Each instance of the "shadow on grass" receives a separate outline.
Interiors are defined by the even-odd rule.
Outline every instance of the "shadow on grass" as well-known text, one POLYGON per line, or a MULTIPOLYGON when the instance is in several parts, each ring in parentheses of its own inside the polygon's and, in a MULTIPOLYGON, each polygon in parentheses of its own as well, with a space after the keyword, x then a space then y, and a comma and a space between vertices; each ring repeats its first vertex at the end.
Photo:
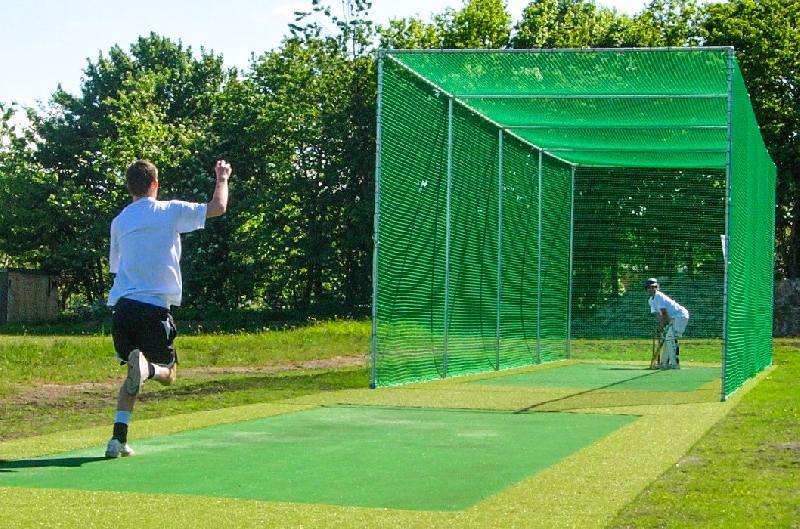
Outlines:
POLYGON ((14 472, 15 469, 53 467, 60 467, 71 468, 80 467, 84 464, 107 460, 105 457, 69 457, 65 458, 35 459, 5 460, 0 460, 0 473, 14 472))

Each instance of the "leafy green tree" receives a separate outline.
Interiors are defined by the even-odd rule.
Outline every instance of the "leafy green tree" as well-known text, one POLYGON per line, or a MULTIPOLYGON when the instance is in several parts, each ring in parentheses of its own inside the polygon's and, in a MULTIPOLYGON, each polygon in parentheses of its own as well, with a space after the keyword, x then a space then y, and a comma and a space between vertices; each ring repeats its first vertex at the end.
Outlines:
POLYGON ((427 23, 417 18, 410 18, 392 19, 384 26, 378 28, 381 48, 408 49, 430 49, 441 48, 443 45, 441 33, 435 23, 427 23))
POLYGON ((527 5, 520 20, 515 27, 515 34, 512 40, 514 48, 548 48, 681 46, 700 43, 700 29, 701 11, 695 0, 652 0, 643 11, 632 17, 618 13, 613 9, 598 7, 592 2, 585 0, 534 0, 527 5))
POLYGON ((503 0, 467 0, 462 10, 446 12, 438 18, 442 36, 442 44, 444 48, 503 48, 508 46, 511 29, 511 17, 503 0))
POLYGON ((477 48, 506 48, 509 43, 511 28, 511 17, 503 0, 466 0, 461 10, 447 9, 440 13, 434 14, 430 23, 414 17, 390 20, 387 25, 378 28, 381 46, 386 48, 405 49, 426 49, 437 48, 454 49, 477 48))
POLYGON ((51 253, 48 248, 52 240, 52 233, 45 216, 53 211, 51 200, 55 181, 51 172, 46 172, 35 160, 35 140, 30 129, 19 131, 13 124, 13 117, 20 110, 12 106, 7 108, 0 104, 0 227, 0 255, 2 259, 0 266, 43 268, 47 266, 51 253))
POLYGON ((730 2, 709 5, 703 26, 706 33, 706 45, 731 45, 735 47, 737 56, 766 145, 778 168, 776 227, 777 250, 776 257, 777 273, 789 277, 800 277, 800 174, 800 0, 734 0, 730 2))
POLYGON ((627 17, 617 15, 614 11, 606 8, 598 8, 594 3, 583 0, 534 0, 527 5, 522 14, 521 20, 517 23, 513 40, 513 48, 565 48, 588 47, 617 46, 623 43, 623 34, 630 21, 627 17))
POLYGON ((371 255, 375 79, 373 58, 366 53, 371 29, 364 22, 364 14, 357 9, 345 11, 346 18, 317 3, 311 13, 298 13, 298 22, 279 48, 257 57, 244 80, 230 82, 221 95, 218 112, 226 117, 215 121, 214 134, 227 139, 227 149, 238 162, 239 204, 229 210, 231 233, 231 259, 237 263, 232 272, 236 278, 234 293, 240 303, 297 311, 302 318, 316 311, 334 310, 342 313, 369 302, 371 255), (337 32, 325 37, 318 17, 311 23, 307 18, 322 14, 329 21, 352 21, 333 25, 337 32))
POLYGON ((626 33, 626 45, 652 47, 700 45, 703 41, 701 24, 703 11, 696 0, 652 0, 643 11, 636 16, 626 33))

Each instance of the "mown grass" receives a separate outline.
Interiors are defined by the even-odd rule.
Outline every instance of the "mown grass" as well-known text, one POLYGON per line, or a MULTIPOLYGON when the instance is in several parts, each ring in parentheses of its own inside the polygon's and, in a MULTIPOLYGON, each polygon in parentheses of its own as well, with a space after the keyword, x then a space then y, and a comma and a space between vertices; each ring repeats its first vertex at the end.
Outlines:
MULTIPOLYGON (((365 388, 368 383, 368 374, 364 367, 327 370, 301 370, 271 374, 216 375, 212 378, 193 376, 179 378, 175 385, 166 388, 150 381, 136 404, 134 415, 136 420, 161 417, 184 413, 275 401, 319 392, 353 388, 365 388)), ((42 398, 20 400, 9 396, 0 400, 0 440, 5 440, 66 430, 111 424, 115 412, 118 383, 88 390, 66 393, 54 399, 42 398)))
MULTIPOLYGON (((324 322, 285 330, 267 330, 256 333, 179 335, 175 341, 181 368, 217 366, 222 367, 241 366, 258 367, 290 362, 367 354, 369 344, 370 324, 364 321, 341 320, 324 322)), ((13 393, 15 386, 46 383, 61 384, 74 384, 84 382, 100 382, 120 376, 121 370, 115 356, 111 338, 105 335, 79 336, 58 335, 54 336, 0 335, 0 395, 13 393)))
POLYGON ((800 528, 800 396, 800 345, 796 340, 776 339, 774 355, 775 370, 742 398, 741 402, 688 452, 677 465, 652 484, 612 522, 611 527, 618 529, 673 528, 800 528))
MULTIPOLYGON (((135 418, 151 418, 181 413, 278 400, 316 392, 368 386, 368 378, 365 362, 360 366, 326 370, 291 368, 297 362, 344 357, 365 357, 369 343, 370 323, 363 321, 341 320, 324 322, 282 330, 266 330, 256 333, 181 335, 175 339, 180 361, 178 380, 175 385, 166 388, 149 382, 135 409, 135 418), (238 368, 244 372, 221 373, 208 368, 238 368), (288 369, 292 372, 268 372, 288 369)), ((105 424, 114 416, 116 392, 125 372, 115 359, 111 337, 102 335, 66 336, 0 335, 0 440, 105 424)))

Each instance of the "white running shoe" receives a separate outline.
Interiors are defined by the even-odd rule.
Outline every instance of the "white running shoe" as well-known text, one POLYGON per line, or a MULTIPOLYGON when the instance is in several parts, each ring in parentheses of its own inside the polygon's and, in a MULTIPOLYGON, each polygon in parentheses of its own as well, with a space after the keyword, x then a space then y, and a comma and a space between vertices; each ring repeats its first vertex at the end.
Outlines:
POLYGON ((137 395, 140 391, 144 382, 149 376, 148 362, 142 353, 137 348, 129 353, 128 362, 128 370, 127 377, 124 384, 126 392, 132 396, 137 395))
POLYGON ((134 451, 127 443, 121 443, 118 439, 113 438, 108 442, 105 454, 105 458, 116 458, 120 456, 125 457, 136 455, 134 451))

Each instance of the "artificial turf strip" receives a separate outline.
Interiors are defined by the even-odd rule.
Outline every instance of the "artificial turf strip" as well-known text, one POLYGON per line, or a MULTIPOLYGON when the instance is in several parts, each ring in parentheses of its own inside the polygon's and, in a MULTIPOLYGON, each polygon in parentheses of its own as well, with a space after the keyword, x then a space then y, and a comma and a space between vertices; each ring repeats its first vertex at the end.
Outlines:
POLYGON ((697 390, 702 386, 720 377, 720 369, 707 367, 685 367, 679 370, 648 370, 646 366, 590 363, 566 365, 551 369, 491 378, 472 382, 474 384, 512 386, 590 389, 600 389, 655 391, 686 392, 697 390))
POLYGON ((549 414, 515 414, 491 412, 365 408, 320 408, 296 413, 152 438, 136 444, 137 457, 108 461, 99 457, 102 447, 45 458, 0 463, 0 485, 142 492, 195 494, 257 500, 423 510, 461 510, 540 471, 619 428, 636 420, 633 415, 549 414))

